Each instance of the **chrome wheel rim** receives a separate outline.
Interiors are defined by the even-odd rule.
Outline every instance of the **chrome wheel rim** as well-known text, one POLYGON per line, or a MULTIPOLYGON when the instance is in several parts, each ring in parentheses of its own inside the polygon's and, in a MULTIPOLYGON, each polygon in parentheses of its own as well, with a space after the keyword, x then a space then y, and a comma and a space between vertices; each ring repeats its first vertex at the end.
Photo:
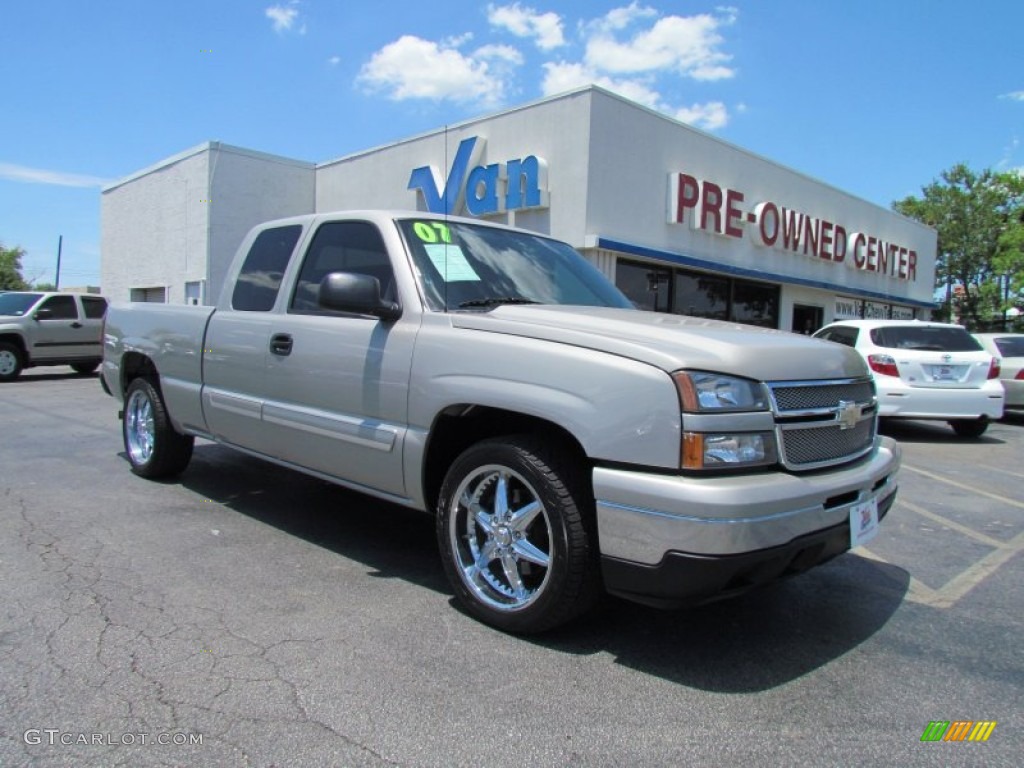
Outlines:
POLYGON ((130 396, 125 412, 125 437, 126 447, 134 464, 140 465, 146 463, 152 455, 155 441, 155 432, 152 403, 150 399, 145 392, 138 390, 130 396))
POLYGON ((7 349, 3 350, 0 350, 0 376, 8 376, 14 373, 17 367, 17 359, 14 353, 7 349))
POLYGON ((550 577, 552 539, 549 515, 535 490, 520 474, 501 464, 478 467, 461 482, 450 503, 448 529, 450 544, 461 579, 478 600, 494 609, 507 612, 522 610, 536 602, 546 589, 550 577))

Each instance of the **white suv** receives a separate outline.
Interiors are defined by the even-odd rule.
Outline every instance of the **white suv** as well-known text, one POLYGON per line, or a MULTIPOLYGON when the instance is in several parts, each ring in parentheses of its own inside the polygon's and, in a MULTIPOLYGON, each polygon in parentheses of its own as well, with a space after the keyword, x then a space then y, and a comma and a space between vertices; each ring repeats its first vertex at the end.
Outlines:
POLYGON ((984 349, 962 326, 915 320, 846 320, 833 322, 815 333, 815 337, 852 346, 864 357, 875 379, 880 417, 887 418, 945 420, 960 437, 979 437, 984 433, 990 420, 1003 417, 1004 393, 999 379, 1000 361, 984 349))

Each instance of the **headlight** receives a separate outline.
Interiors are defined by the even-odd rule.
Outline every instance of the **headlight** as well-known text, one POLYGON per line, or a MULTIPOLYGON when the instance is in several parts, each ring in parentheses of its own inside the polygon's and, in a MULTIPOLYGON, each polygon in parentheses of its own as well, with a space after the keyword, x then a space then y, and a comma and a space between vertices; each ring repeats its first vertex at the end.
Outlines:
POLYGON ((672 375, 677 389, 683 415, 683 426, 680 465, 683 470, 704 470, 749 468, 774 464, 779 460, 775 437, 772 431, 761 431, 771 427, 771 416, 756 413, 770 410, 767 388, 761 382, 712 372, 680 371, 672 375), (737 416, 723 417, 728 412, 737 416), (737 431, 724 431, 733 428, 737 431))
POLYGON ((751 433, 717 434, 694 432, 683 432, 681 465, 683 469, 699 470, 708 469, 723 469, 762 466, 776 463, 777 458, 773 433, 751 433))
POLYGON ((683 411, 692 412, 751 411, 768 410, 768 401, 764 386, 759 382, 715 373, 679 371, 673 374, 683 411))

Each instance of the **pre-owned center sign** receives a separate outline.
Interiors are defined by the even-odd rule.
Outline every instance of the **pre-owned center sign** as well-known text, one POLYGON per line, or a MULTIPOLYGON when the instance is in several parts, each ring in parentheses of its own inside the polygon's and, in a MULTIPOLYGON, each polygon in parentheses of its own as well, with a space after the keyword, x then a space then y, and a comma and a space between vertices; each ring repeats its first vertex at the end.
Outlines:
POLYGON ((900 244, 888 241, 874 234, 850 229, 842 223, 814 216, 772 201, 761 201, 751 205, 743 192, 683 173, 671 173, 669 177, 668 219, 670 223, 688 223, 691 228, 727 237, 742 239, 749 236, 755 244, 847 266, 853 269, 881 274, 907 281, 916 281, 917 252, 900 244))

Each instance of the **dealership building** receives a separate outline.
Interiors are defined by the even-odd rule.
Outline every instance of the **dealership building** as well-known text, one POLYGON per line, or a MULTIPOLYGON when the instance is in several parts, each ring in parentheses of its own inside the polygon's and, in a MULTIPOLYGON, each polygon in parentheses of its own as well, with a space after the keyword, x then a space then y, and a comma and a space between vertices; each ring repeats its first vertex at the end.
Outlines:
POLYGON ((932 306, 937 234, 929 228, 599 88, 592 86, 327 162, 310 163, 209 141, 103 188, 101 274, 104 293, 113 300, 215 304, 236 248, 249 228, 268 219, 333 210, 378 208, 438 211, 499 222, 548 234, 572 244, 640 307, 806 332, 835 319, 858 317, 929 318, 932 306))

